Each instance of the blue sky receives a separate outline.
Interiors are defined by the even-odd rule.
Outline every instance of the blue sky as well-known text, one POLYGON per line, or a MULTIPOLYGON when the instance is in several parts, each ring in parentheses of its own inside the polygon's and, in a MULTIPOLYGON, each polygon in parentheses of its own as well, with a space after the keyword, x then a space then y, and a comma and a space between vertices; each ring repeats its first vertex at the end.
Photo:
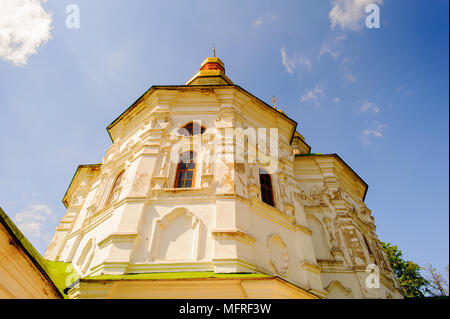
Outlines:
POLYGON ((30 0, 36 7, 7 9, 0 13, 0 205, 22 229, 39 251, 43 253, 65 209, 61 201, 78 164, 99 163, 111 142, 104 128, 153 84, 183 84, 196 73, 202 61, 212 54, 212 45, 225 64, 227 74, 234 82, 269 104, 274 95, 278 107, 298 122, 298 129, 312 147, 312 152, 339 154, 369 185, 366 203, 373 213, 380 239, 398 245, 405 257, 422 265, 430 262, 441 270, 448 264, 449 238, 449 90, 448 58, 449 54, 449 4, 448 0, 418 1, 367 0, 307 1, 94 1, 30 0), (379 4, 381 21, 380 28, 367 29, 364 22, 367 15, 357 4, 371 2, 379 4), (80 29, 66 28, 66 6, 72 3, 79 6, 80 29), (26 16, 32 12, 37 20, 28 24, 11 20, 13 10, 26 16), (5 26, 13 29, 8 35, 4 32, 5 26), (340 12, 339 8, 355 9, 340 12))

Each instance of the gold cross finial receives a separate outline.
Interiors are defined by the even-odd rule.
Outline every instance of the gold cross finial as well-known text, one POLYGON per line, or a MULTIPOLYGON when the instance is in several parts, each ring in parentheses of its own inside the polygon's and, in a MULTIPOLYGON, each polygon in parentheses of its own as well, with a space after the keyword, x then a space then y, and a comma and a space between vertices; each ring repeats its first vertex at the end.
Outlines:
POLYGON ((213 57, 216 57, 215 50, 215 45, 213 45, 213 57))

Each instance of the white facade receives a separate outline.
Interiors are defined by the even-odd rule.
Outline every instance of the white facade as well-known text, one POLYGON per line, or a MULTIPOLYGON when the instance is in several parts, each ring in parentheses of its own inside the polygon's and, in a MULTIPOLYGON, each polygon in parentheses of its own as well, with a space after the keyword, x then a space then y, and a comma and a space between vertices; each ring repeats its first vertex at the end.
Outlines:
POLYGON ((314 155, 300 134, 296 132, 297 123, 275 108, 268 105, 234 84, 224 74, 223 64, 216 58, 209 58, 204 63, 200 72, 184 86, 154 86, 107 128, 113 142, 101 164, 79 166, 64 198, 67 212, 61 222, 45 255, 47 259, 72 262, 82 277, 104 274, 210 271, 217 273, 247 273, 258 272, 276 276, 316 296, 326 298, 374 298, 401 297, 390 265, 380 247, 370 210, 362 202, 368 186, 336 155, 314 155), (189 149, 193 151, 196 159, 192 188, 176 188, 178 158, 189 149), (261 201, 260 168, 270 172, 274 203, 273 207, 261 201), (367 264, 376 264, 379 270, 380 288, 367 288, 367 264), (205 129, 202 135, 182 136, 179 129, 192 122, 198 123, 205 129), (263 133, 266 128, 266 143, 262 139, 263 133), (120 183, 114 183, 121 172, 120 183))

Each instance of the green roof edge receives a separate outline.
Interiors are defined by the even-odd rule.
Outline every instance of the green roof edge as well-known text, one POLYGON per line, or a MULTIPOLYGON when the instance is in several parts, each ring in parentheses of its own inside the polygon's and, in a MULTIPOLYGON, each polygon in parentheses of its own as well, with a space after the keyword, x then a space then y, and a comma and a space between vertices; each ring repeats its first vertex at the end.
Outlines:
POLYGON ((0 206, 0 222, 6 229, 14 240, 16 244, 18 244, 36 267, 43 275, 53 287, 60 297, 64 299, 68 297, 64 291, 67 287, 79 278, 79 277, 71 263, 53 261, 45 260, 17 227, 3 210, 0 206))

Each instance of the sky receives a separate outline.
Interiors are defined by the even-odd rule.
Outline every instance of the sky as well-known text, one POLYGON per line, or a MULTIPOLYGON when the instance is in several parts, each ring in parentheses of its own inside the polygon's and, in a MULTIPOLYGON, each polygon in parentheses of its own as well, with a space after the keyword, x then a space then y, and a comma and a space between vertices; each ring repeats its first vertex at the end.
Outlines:
POLYGON ((229 1, 207 0, 198 1, 38 0, 1 0, 0 6, 0 205, 42 255, 66 210, 61 201, 78 164, 100 163, 111 143, 105 128, 152 85, 182 85, 197 72, 202 61, 216 48, 216 54, 225 64, 227 76, 235 83, 269 104, 275 96, 277 106, 298 123, 298 129, 315 153, 337 153, 369 186, 365 202, 372 211, 380 240, 397 245, 407 259, 422 265, 430 262, 442 272, 449 261, 449 2, 445 0, 357 0, 229 1), (368 4, 376 4, 379 9, 379 28, 367 28, 366 19, 375 24, 374 11, 364 12, 368 4))

